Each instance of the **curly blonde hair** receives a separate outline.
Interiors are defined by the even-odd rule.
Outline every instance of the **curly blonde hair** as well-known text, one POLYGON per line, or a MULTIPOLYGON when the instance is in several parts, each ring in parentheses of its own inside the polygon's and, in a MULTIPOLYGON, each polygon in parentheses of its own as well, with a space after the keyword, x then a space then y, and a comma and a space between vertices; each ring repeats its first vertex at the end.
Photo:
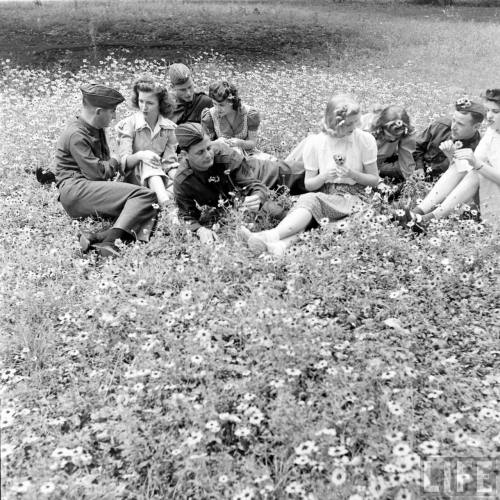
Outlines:
POLYGON ((327 104, 323 120, 322 121, 322 131, 334 135, 337 126, 341 126, 347 117, 361 113, 360 112, 360 106, 353 97, 347 94, 335 94, 329 101, 327 104))

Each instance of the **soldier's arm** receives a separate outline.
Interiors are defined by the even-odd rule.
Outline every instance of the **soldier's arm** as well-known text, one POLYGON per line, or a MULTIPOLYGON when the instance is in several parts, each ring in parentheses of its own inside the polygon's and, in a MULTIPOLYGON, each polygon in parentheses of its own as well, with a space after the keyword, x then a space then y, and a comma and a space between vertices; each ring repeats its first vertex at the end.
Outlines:
POLYGON ((104 160, 97 157, 93 152, 88 138, 79 132, 74 132, 69 139, 69 150, 85 178, 92 181, 103 181, 113 178, 119 167, 119 163, 116 159, 104 160))
POLYGON ((268 198, 268 189, 262 182, 253 177, 252 171, 245 161, 241 165, 232 172, 235 184, 242 189, 245 196, 254 195, 258 195, 262 205, 268 198))

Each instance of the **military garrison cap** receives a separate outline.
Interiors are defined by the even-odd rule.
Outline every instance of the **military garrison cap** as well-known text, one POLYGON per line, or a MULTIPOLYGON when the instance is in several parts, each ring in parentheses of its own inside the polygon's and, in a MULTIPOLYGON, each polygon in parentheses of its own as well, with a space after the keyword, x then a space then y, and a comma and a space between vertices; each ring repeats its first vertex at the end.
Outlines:
POLYGON ((475 102, 466 97, 458 99, 455 104, 456 110, 462 112, 472 112, 477 113, 483 116, 486 116, 487 112, 486 108, 481 103, 475 102))
POLYGON ((202 141, 205 135, 203 130, 201 124, 196 123, 192 122, 188 122, 177 126, 175 132, 178 142, 179 147, 184 150, 188 150, 191 146, 197 143, 202 141))
POLYGON ((101 84, 89 83, 81 86, 80 89, 87 102, 92 106, 104 108, 114 108, 125 100, 124 96, 119 92, 112 88, 101 84))

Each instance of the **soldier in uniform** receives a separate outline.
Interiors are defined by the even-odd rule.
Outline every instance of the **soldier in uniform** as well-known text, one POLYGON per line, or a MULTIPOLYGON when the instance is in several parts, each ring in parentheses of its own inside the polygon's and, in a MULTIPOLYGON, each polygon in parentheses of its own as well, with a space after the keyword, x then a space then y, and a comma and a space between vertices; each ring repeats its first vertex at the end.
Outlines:
POLYGON ((174 63, 169 68, 169 77, 175 100, 172 116, 169 117, 173 122, 179 125, 188 122, 200 123, 202 111, 206 108, 211 108, 213 105, 211 98, 202 92, 195 92, 194 84, 191 73, 188 67, 180 63, 174 63))
POLYGON ((480 140, 479 128, 485 117, 486 112, 483 105, 466 99, 458 99, 455 104, 455 111, 451 119, 447 117, 440 118, 426 128, 416 139, 416 148, 414 155, 416 166, 416 171, 420 176, 424 176, 429 180, 435 180, 449 168, 450 160, 440 148, 440 144, 448 140, 459 141, 463 148, 475 149, 480 140))
POLYGON ((231 148, 222 144, 212 143, 209 137, 204 133, 200 124, 187 123, 177 127, 175 131, 179 145, 183 153, 178 172, 174 180, 174 197, 179 210, 179 215, 197 235, 203 243, 212 243, 216 238, 215 233, 206 226, 216 221, 220 213, 217 209, 223 202, 239 202, 241 207, 250 211, 257 211, 261 209, 273 213, 277 207, 268 202, 268 188, 254 176, 253 170, 242 156, 231 148), (202 207, 213 207, 203 214, 202 207))
POLYGON ((86 84, 81 87, 83 98, 81 114, 67 125, 58 142, 55 160, 56 166, 56 180, 60 195, 59 199, 67 213, 74 219, 95 216, 115 219, 112 227, 100 233, 88 233, 80 235, 80 242, 83 252, 93 248, 102 256, 115 256, 120 253, 115 240, 126 243, 136 240, 147 241, 155 224, 157 211, 154 206, 157 200, 154 192, 147 188, 122 182, 110 182, 120 170, 120 163, 111 157, 104 130, 114 118, 117 105, 124 101, 124 97, 117 91, 101 84, 86 84))

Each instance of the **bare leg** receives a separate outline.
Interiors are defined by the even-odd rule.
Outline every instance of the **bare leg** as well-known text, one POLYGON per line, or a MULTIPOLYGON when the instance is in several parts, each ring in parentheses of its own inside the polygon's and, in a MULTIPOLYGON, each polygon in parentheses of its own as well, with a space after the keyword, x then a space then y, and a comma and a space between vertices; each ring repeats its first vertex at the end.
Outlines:
POLYGON ((297 235, 306 229, 312 219, 312 215, 307 209, 301 208, 297 208, 287 215, 279 224, 275 229, 252 233, 245 228, 241 228, 240 232, 243 238, 246 239, 250 248, 259 253, 267 251, 274 254, 282 254, 295 240, 297 235))
POLYGON ((148 178, 147 182, 150 189, 154 191, 157 197, 159 205, 163 207, 171 198, 170 194, 167 191, 165 187, 164 181, 162 176, 153 176, 148 178))
POLYGON ((421 213, 426 214, 430 212, 448 196, 455 188, 465 176, 466 172, 458 172, 454 164, 452 164, 448 169, 438 180, 432 189, 418 207, 423 212, 421 213))
POLYGON ((459 205, 467 202, 472 198, 479 188, 479 181, 477 173, 472 171, 467 173, 467 174, 463 179, 451 192, 441 204, 441 205, 432 212, 435 218, 443 218, 447 216, 459 205))
POLYGON ((280 240, 296 235, 305 230, 312 220, 312 215, 309 210, 302 208, 297 208, 288 214, 278 225, 274 230, 277 232, 280 240))

